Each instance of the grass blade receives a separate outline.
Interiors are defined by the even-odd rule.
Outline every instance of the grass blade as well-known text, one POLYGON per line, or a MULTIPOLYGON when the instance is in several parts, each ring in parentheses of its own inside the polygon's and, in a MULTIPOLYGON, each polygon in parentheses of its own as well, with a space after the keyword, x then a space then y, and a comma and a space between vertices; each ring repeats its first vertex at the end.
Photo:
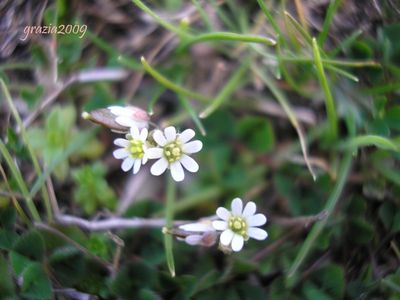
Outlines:
POLYGON ((337 147, 340 149, 358 148, 359 147, 368 146, 373 145, 381 149, 388 150, 392 150, 398 152, 400 152, 400 145, 396 143, 393 141, 381 136, 375 135, 361 135, 349 139, 343 142, 339 143, 337 147))
POLYGON ((258 3, 261 9, 277 35, 282 36, 283 36, 281 31, 278 25, 270 12, 265 4, 266 3, 262 0, 257 0, 258 3))
POLYGON ((318 37, 318 43, 320 47, 322 47, 328 35, 329 29, 332 22, 333 17, 336 11, 339 7, 341 4, 342 0, 334 0, 330 2, 325 19, 323 25, 322 31, 318 37))
MULTIPOLYGON (((17 110, 14 104, 4 81, 1 78, 0 81, 1 87, 7 103, 19 128, 22 139, 28 150, 29 155, 33 164, 35 172, 36 172, 37 176, 41 176, 42 172, 41 167, 27 136, 25 128, 17 110)), ((43 199, 44 205, 46 209, 47 218, 51 221, 53 217, 53 215, 48 192, 45 187, 41 191, 43 199)))
POLYGON ((276 44, 276 41, 270 38, 254 35, 241 34, 229 32, 213 32, 201 34, 190 39, 181 46, 184 48, 196 43, 202 42, 213 41, 235 41, 239 42, 258 43, 263 44, 267 46, 272 46, 276 44))
POLYGON ((141 61, 143 65, 145 70, 155 79, 167 88, 177 93, 203 102, 209 102, 210 100, 209 98, 197 93, 180 86, 174 83, 161 74, 150 66, 147 62, 144 57, 141 57, 141 61))
POLYGON ((308 155, 307 146, 304 134, 299 122, 298 121, 295 114, 290 105, 284 94, 275 86, 271 78, 270 78, 258 68, 253 66, 253 69, 257 75, 261 78, 266 86, 267 86, 278 101, 287 115, 292 125, 295 129, 298 135, 303 155, 304 159, 309 170, 314 180, 316 180, 316 175, 309 160, 308 155))
POLYGON ((238 86, 244 83, 243 76, 247 70, 249 66, 250 62, 250 58, 248 57, 235 72, 231 78, 214 99, 210 105, 199 114, 200 118, 205 118, 212 114, 216 110, 220 107, 223 102, 238 88, 238 86))
POLYGON ((346 153, 341 164, 338 174, 338 179, 335 185, 325 206, 324 210, 326 213, 326 217, 322 220, 313 225, 311 230, 301 248, 297 256, 288 272, 287 276, 290 278, 295 274, 308 254, 312 248, 316 239, 324 228, 330 215, 332 214, 335 207, 338 201, 345 184, 350 168, 351 164, 352 150, 346 153))
POLYGON ((318 46, 315 38, 313 38, 312 41, 313 48, 314 60, 316 66, 317 74, 320 84, 324 92, 325 96, 325 106, 327 111, 328 121, 330 125, 329 130, 329 136, 330 140, 336 139, 338 130, 338 123, 336 111, 334 101, 332 95, 325 73, 318 46))
POLYGON ((28 188, 25 183, 23 178, 18 168, 14 162, 10 154, 2 140, 0 140, 0 152, 4 158, 10 170, 12 175, 16 182, 22 194, 25 198, 26 203, 31 215, 34 220, 34 221, 39 222, 41 221, 40 217, 32 198, 28 192, 28 188))

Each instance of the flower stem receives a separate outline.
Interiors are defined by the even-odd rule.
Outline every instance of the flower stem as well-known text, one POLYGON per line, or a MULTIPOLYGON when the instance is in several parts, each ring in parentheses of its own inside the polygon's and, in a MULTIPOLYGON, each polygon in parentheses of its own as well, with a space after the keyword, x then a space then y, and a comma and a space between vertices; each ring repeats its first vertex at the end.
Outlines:
MULTIPOLYGON (((165 217, 167 230, 170 229, 173 224, 174 210, 174 206, 176 194, 176 187, 175 183, 169 175, 167 181, 166 202, 165 217)), ((166 256, 167 265, 169 270, 172 277, 175 277, 175 267, 173 253, 173 239, 172 235, 163 230, 164 234, 164 241, 166 256)))

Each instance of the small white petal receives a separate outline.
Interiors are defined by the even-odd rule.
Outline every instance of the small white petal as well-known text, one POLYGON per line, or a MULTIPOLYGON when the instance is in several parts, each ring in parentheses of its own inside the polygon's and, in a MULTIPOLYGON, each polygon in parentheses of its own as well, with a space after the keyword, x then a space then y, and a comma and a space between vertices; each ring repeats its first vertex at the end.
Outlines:
POLYGON ((181 142, 181 143, 185 144, 186 143, 190 140, 195 136, 195 131, 191 129, 187 129, 178 135, 180 136, 178 137, 181 142))
POLYGON ((230 244, 234 235, 234 232, 232 230, 228 229, 224 231, 223 231, 220 237, 220 241, 222 245, 227 246, 230 244))
POLYGON ((137 174, 140 169, 141 163, 141 159, 136 159, 134 163, 134 165, 133 174, 137 174))
POLYGON ((148 135, 148 131, 147 128, 143 128, 140 133, 140 140, 144 142, 146 141, 148 135))
POLYGON ((163 134, 160 130, 155 130, 153 134, 153 138, 157 144, 161 146, 165 146, 167 142, 163 134))
POLYGON ((220 231, 226 230, 228 226, 227 222, 218 220, 212 222, 212 225, 215 230, 222 230, 220 231))
POLYGON ((125 158, 129 156, 129 152, 127 150, 123 149, 118 149, 113 152, 113 156, 117 159, 121 159, 125 158))
POLYGON ((175 127, 171 126, 170 126, 166 128, 165 127, 164 131, 167 142, 171 142, 176 140, 176 131, 175 127))
POLYGON ((161 158, 153 164, 150 171, 152 175, 158 176, 165 172, 168 166, 168 163, 166 159, 162 157, 163 158, 161 158))
POLYGON ((189 154, 199 152, 202 148, 203 145, 201 141, 197 140, 195 141, 194 141, 184 144, 182 148, 183 152, 189 154))
POLYGON ((163 149, 161 148, 150 148, 146 150, 146 154, 149 159, 154 159, 161 158, 163 155, 163 149))
POLYGON ((239 198, 234 198, 231 204, 231 208, 232 212, 235 216, 241 216, 242 212, 243 204, 241 199, 239 198))
POLYGON ((129 127, 138 126, 138 123, 126 116, 118 116, 115 120, 115 122, 122 126, 129 127))
POLYGON ((145 152, 142 158, 142 165, 146 164, 148 160, 148 158, 146 154, 145 152))
POLYGON ((118 138, 114 140, 114 144, 121 147, 126 147, 130 144, 128 140, 120 138, 118 138))
POLYGON ((231 214, 230 213, 227 209, 223 207, 219 207, 216 211, 217 216, 223 220, 225 221, 229 221, 228 220, 231 214))
POLYGON ((179 226, 179 228, 186 231, 197 232, 203 232, 212 231, 214 230, 212 226, 210 224, 200 223, 188 223, 190 224, 186 224, 179 226))
POLYGON ((130 170, 132 167, 134 163, 134 159, 130 157, 126 157, 121 166, 122 170, 126 172, 130 170))
POLYGON ((170 168, 171 170, 171 174, 174 180, 177 182, 183 181, 184 177, 184 171, 182 167, 182 166, 179 161, 175 161, 175 162, 171 164, 170 168))
POLYGON ((248 236, 254 239, 259 240, 263 240, 267 238, 268 236, 267 232, 265 230, 258 228, 254 227, 250 227, 249 229, 248 227, 248 233, 247 231, 248 236))
POLYGON ((233 251, 237 252, 241 250, 242 249, 244 244, 244 240, 243 236, 236 234, 234 234, 232 241, 232 242, 231 246, 233 251))
POLYGON ((256 205, 255 203, 250 201, 246 204, 242 214, 242 216, 246 218, 247 217, 249 217, 255 214, 256 210, 256 205))
POLYGON ((123 115, 128 116, 128 112, 126 111, 124 107, 118 106, 112 106, 108 107, 108 108, 112 114, 116 115, 120 116, 118 115, 123 115))
POLYGON ((266 215, 260 214, 256 214, 247 218, 247 222, 248 226, 252 227, 257 226, 261 226, 265 224, 267 220, 265 216, 266 215))
POLYGON ((185 240, 186 243, 193 246, 195 245, 199 245, 202 240, 202 235, 190 235, 186 237, 185 240))
POLYGON ((186 169, 190 172, 196 172, 199 170, 199 166, 195 160, 187 155, 183 154, 181 157, 180 161, 185 169, 186 169))
POLYGON ((136 140, 139 139, 140 139, 139 130, 137 127, 138 126, 132 126, 130 129, 130 131, 132 138, 136 140))

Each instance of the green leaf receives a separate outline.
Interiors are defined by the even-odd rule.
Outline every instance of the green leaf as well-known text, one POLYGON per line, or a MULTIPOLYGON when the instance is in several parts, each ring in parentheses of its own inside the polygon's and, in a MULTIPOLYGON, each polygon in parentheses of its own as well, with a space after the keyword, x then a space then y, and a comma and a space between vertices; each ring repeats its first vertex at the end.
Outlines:
POLYGON ((7 260, 3 257, 1 253, 0 254, 0 279, 1 277, 0 284, 0 298, 3 299, 14 299, 15 288, 13 283, 12 274, 9 269, 7 260))
POLYGON ((0 227, 6 228, 8 229, 12 229, 16 220, 16 213, 15 208, 11 205, 9 205, 5 207, 0 209, 0 227))
POLYGON ((106 169, 105 165, 100 162, 94 163, 96 164, 84 166, 74 170, 72 174, 76 187, 74 190, 74 201, 78 203, 82 207, 86 214, 93 214, 98 207, 105 207, 110 209, 114 209, 116 205, 116 195, 105 179, 106 169))
POLYGON ((37 230, 33 229, 22 235, 18 238, 13 246, 13 250, 17 253, 24 256, 29 259, 33 261, 42 261, 45 253, 45 246, 44 241, 40 233, 37 230))
POLYGON ((18 235, 14 232, 10 230, 2 229, 0 229, 0 249, 9 250, 11 250, 13 245, 18 237, 18 235))
POLYGON ((30 259, 22 255, 21 255, 14 251, 10 251, 9 254, 10 259, 11 263, 13 269, 15 274, 18 276, 22 275, 21 274, 32 262, 30 259))
POLYGON ((369 243, 372 239, 374 235, 374 229, 373 225, 365 220, 364 218, 360 217, 355 217, 357 218, 352 218, 349 225, 350 231, 349 236, 351 237, 351 241, 358 244, 365 244, 369 243))
POLYGON ((254 116, 250 116, 240 119, 238 126, 238 130, 240 138, 244 141, 249 148, 256 152, 260 153, 264 153, 269 152, 274 148, 275 142, 275 137, 271 122, 265 118, 261 117, 254 116))
POLYGON ((345 282, 344 279, 344 270, 339 266, 334 264, 330 264, 321 268, 312 275, 318 283, 318 287, 334 299, 342 299, 344 295, 345 282))
POLYGON ((52 292, 51 283, 43 267, 40 263, 32 263, 26 268, 22 274, 23 280, 22 286, 21 288, 22 296, 26 297, 30 299, 50 299, 52 292))
POLYGON ((85 269, 84 256, 79 250, 72 246, 65 246, 56 249, 49 257, 49 262, 50 266, 56 277, 59 282, 67 286, 71 286, 78 283, 85 275, 85 269))

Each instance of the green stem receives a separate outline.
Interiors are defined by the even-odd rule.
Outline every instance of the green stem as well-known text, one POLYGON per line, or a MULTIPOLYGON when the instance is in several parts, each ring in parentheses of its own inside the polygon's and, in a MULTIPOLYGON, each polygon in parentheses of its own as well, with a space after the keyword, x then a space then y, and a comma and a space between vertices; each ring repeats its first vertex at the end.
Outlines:
MULTIPOLYGON (((166 225, 167 231, 172 228, 173 224, 174 212, 174 206, 176 194, 176 187, 175 183, 169 175, 167 178, 166 207, 165 214, 166 225)), ((175 267, 173 253, 173 239, 172 235, 164 231, 164 240, 166 255, 166 259, 168 268, 172 277, 175 277, 175 267)))

